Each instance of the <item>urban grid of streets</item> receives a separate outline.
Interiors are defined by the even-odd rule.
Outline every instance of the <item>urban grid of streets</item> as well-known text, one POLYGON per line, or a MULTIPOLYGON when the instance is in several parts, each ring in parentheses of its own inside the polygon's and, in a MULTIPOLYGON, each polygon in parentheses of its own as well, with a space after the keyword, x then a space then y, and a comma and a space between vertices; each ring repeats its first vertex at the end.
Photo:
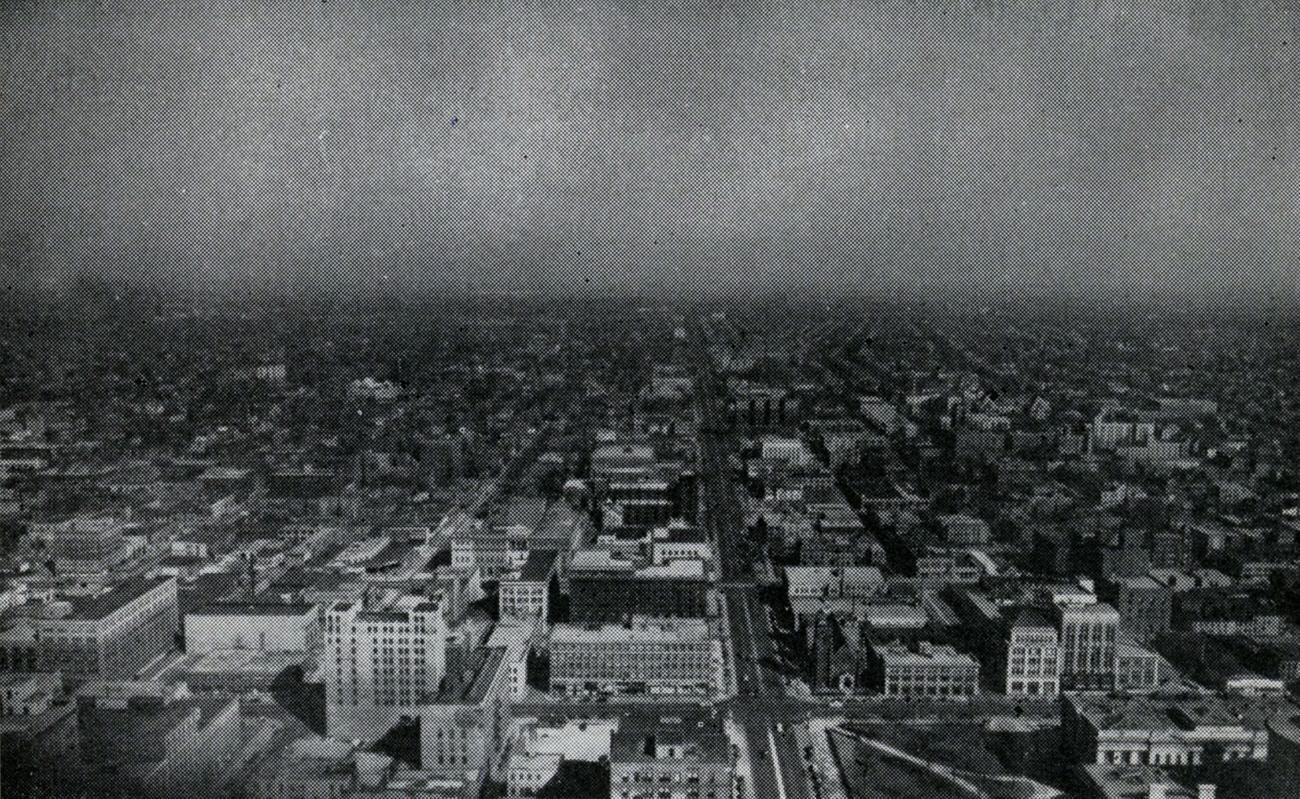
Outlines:
MULTIPOLYGON (((727 458, 738 444, 723 417, 716 373, 701 324, 691 328, 691 370, 695 379, 699 435, 703 521, 720 558, 720 591, 725 626, 727 661, 724 667, 736 692, 711 703, 713 715, 727 718, 743 735, 743 742, 732 741, 744 761, 737 774, 750 775, 737 796, 758 799, 826 799, 844 795, 836 765, 828 760, 826 746, 811 747, 816 731, 838 721, 898 721, 897 715, 885 716, 881 711, 898 701, 878 696, 826 698, 793 696, 778 669, 769 614, 759 595, 765 554, 754 551, 746 538, 744 513, 727 458)), ((902 723, 922 725, 960 718, 973 720, 1011 713, 1055 713, 1055 706, 1035 708, 1000 695, 985 695, 971 702, 911 707, 902 723)), ((700 713, 699 704, 625 698, 614 704, 578 703, 571 708, 573 717, 626 717, 634 713, 653 713, 665 718, 700 713)), ((542 703, 517 703, 512 710, 518 718, 556 711, 572 700, 558 698, 542 703)))

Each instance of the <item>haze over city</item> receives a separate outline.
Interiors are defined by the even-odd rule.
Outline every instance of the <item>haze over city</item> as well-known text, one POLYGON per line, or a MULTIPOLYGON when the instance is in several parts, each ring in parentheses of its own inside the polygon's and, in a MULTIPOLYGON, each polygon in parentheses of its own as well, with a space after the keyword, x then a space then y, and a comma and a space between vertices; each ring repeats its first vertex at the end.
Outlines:
POLYGON ((87 4, 12 2, 0 10, 0 261, 7 281, 58 290, 80 273, 147 283, 343 287, 396 285, 435 292, 487 289, 625 292, 646 285, 711 291, 790 286, 887 291, 897 288, 1122 297, 1160 291, 1206 298, 1295 294, 1300 248, 1298 11, 1286 2, 828 2, 701 3, 579 2, 403 3, 307 2, 167 4, 108 1, 87 4))

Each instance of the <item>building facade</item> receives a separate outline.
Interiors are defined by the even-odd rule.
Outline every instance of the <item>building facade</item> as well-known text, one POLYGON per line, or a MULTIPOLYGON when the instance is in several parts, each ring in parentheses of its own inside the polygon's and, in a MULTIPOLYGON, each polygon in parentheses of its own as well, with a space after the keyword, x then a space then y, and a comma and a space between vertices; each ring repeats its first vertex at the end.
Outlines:
POLYGON ((46 615, 34 621, 38 659, 41 671, 58 671, 73 679, 128 679, 159 655, 172 649, 179 624, 177 583, 171 578, 132 580, 104 594, 91 597, 75 597, 68 601, 51 603, 46 609, 46 615))
POLYGON ((1036 614, 1022 614, 1010 627, 1006 665, 1006 694, 1011 695, 1036 696, 1057 696, 1060 691, 1061 653, 1058 632, 1052 624, 1036 614))
POLYGON ((731 796, 734 770, 725 733, 716 723, 695 723, 675 718, 632 718, 612 735, 610 749, 610 799, 720 799, 731 796))
POLYGON ((516 619, 537 618, 548 621, 550 612, 549 603, 551 583, 557 562, 557 552, 548 550, 537 550, 529 553, 528 558, 519 570, 502 576, 499 583, 499 617, 516 619))
POLYGON ((1110 605, 1103 603, 1077 605, 1065 605, 1060 608, 1061 668, 1061 690, 1110 690, 1115 686, 1119 613, 1110 605))
POLYGON ((1271 712, 1263 702, 1233 702, 1213 696, 1202 696, 1185 699, 1158 699, 1150 697, 1124 697, 1082 693, 1064 696, 1062 707, 1062 732, 1067 751, 1080 763, 1176 766, 1194 766, 1217 761, 1264 760, 1268 754, 1267 720, 1271 712))
POLYGON ((330 736, 351 739, 376 740, 404 718, 417 718, 419 705, 439 692, 441 680, 446 672, 448 633, 439 596, 431 600, 421 597, 405 597, 392 608, 381 611, 366 611, 360 603, 338 603, 327 611, 325 619, 325 657, 322 669, 325 678, 327 731, 330 736))
POLYGON ((979 665, 975 659, 948 646, 920 642, 914 649, 897 642, 872 645, 870 659, 871 678, 876 688, 888 697, 957 698, 973 696, 978 693, 979 665))
POLYGON ((721 646, 712 633, 709 624, 704 619, 652 619, 641 617, 623 625, 556 625, 549 640, 552 689, 569 693, 646 693, 703 695, 713 693, 717 687, 716 675, 721 662, 721 646))
POLYGON ((210 604, 186 613, 184 627, 186 652, 201 653, 225 649, 248 649, 264 651, 288 651, 305 652, 315 648, 320 643, 321 627, 316 607, 306 603, 293 604, 281 603, 273 604, 221 603, 210 604))
POLYGON ((498 771, 507 740, 506 698, 508 691, 508 670, 502 649, 481 649, 474 652, 462 673, 448 676, 444 687, 437 695, 428 697, 419 709, 421 754, 421 767, 443 778, 469 779, 498 771))
POLYGON ((623 568, 585 568, 581 559, 575 556, 574 567, 569 576, 571 619, 577 623, 615 622, 633 615, 680 618, 701 618, 707 615, 708 583, 703 562, 696 560, 677 560, 661 565, 637 566, 630 564, 623 568))
POLYGON ((1112 589, 1122 628, 1138 642, 1147 643, 1156 636, 1170 629, 1172 613, 1172 591, 1148 575, 1117 580, 1112 589))
POLYGON ((33 525, 33 536, 45 538, 48 551, 60 573, 97 573, 128 560, 131 550, 126 540, 123 522, 113 517, 76 517, 56 524, 42 525, 33 525))

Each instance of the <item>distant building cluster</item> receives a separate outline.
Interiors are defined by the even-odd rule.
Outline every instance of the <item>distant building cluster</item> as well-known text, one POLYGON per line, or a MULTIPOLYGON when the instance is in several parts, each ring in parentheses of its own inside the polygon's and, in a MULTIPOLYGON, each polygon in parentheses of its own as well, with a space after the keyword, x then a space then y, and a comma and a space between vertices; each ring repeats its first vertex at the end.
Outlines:
POLYGON ((0 391, 0 735, 5 779, 51 779, 53 794, 445 799, 483 796, 710 799, 823 794, 835 769, 860 760, 990 793, 1019 778, 929 761, 937 752, 975 759, 975 746, 913 747, 861 729, 884 719, 953 727, 977 718, 1005 764, 1038 762, 1033 795, 1218 799, 1209 769, 1257 768, 1254 781, 1276 791, 1300 760, 1294 695, 1300 684, 1300 482, 1286 436, 1264 430, 1255 400, 1237 402, 1185 365, 1202 356, 1169 344, 1140 358, 1102 333, 1083 343, 1062 329, 1035 339, 894 321, 868 337, 864 325, 791 324, 758 336, 722 312, 691 320, 659 308, 605 309, 593 319, 448 313, 396 336, 388 319, 319 320, 269 348, 197 318, 154 339, 168 354, 107 349, 102 370, 49 380, 48 389, 18 400, 0 391), (840 724, 882 758, 839 757, 820 724, 840 724), (1040 736, 1058 743, 1049 753, 1006 743, 1040 736))

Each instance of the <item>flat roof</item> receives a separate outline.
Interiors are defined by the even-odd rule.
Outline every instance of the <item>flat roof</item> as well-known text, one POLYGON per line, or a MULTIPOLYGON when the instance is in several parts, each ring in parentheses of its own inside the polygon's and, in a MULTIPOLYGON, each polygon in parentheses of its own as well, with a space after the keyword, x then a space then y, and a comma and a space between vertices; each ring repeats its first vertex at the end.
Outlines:
POLYGON ((603 644, 639 641, 688 641, 695 642, 708 640, 710 636, 707 620, 699 618, 658 618, 629 626, 613 623, 589 626, 570 624, 556 624, 551 632, 551 643, 586 643, 603 644))
POLYGON ((705 762, 725 762, 728 757, 727 736, 719 723, 699 715, 663 716, 657 713, 634 714, 628 716, 611 735, 610 750, 610 762, 644 762, 656 759, 646 750, 650 747, 671 746, 684 750, 684 759, 705 762))
POLYGON ((403 612, 389 611, 369 611, 358 613, 356 619, 360 622, 386 622, 407 623, 409 620, 409 615, 403 612))
POLYGON ((315 612, 315 606, 305 603, 257 603, 232 602, 213 602, 189 611, 186 615, 215 616, 229 615, 266 616, 302 616, 315 612))
POLYGON ((949 645, 937 645, 921 646, 915 652, 897 641, 885 644, 873 644, 873 648, 879 657, 893 664, 905 663, 914 664, 941 664, 978 666, 977 662, 969 655, 959 652, 949 645))
POLYGON ((1177 728, 1185 730, 1209 727, 1261 730, 1281 708, 1293 707, 1283 698, 1200 695, 1181 697, 1116 696, 1083 694, 1069 694, 1065 698, 1074 708, 1076 713, 1087 720, 1100 730, 1124 730, 1163 731, 1177 728))
POLYGON ((83 620, 97 621, 106 617, 144 595, 162 585, 173 581, 171 577, 151 578, 134 578, 118 586, 109 592, 92 597, 73 597, 68 600, 72 607, 72 613, 69 618, 83 620))
POLYGON ((493 648, 477 649, 475 659, 471 664, 470 668, 474 673, 473 679, 466 683, 462 683, 449 689, 446 688, 431 700, 431 704, 477 704, 485 698, 493 681, 502 665, 506 652, 504 648, 493 648))

